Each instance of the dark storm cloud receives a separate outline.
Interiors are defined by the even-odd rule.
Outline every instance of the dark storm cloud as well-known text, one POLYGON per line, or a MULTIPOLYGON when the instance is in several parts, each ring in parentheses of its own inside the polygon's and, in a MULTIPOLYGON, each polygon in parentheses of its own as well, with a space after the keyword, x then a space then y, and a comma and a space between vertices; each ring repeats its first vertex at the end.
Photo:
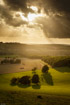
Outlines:
MULTIPOLYGON (((45 12, 52 11, 53 12, 57 12, 55 11, 61 12, 70 13, 70 0, 27 0, 34 5, 38 5, 37 6, 45 9, 45 12)), ((23 1, 24 0, 22 0, 22 1, 23 1)))
POLYGON ((48 20, 46 17, 40 18, 37 20, 36 21, 40 24, 42 24, 42 27, 40 28, 42 28, 45 35, 49 38, 70 38, 70 21, 66 18, 70 18, 66 16, 67 17, 63 16, 56 15, 56 16, 49 17, 48 20))
POLYGON ((41 11, 41 8, 43 8, 46 14, 49 15, 50 18, 47 20, 46 18, 42 18, 37 21, 38 23, 43 25, 43 31, 47 37, 54 38, 70 38, 70 0, 29 0, 30 3, 31 1, 33 5, 37 5, 39 7, 39 11, 41 11))
MULTIPOLYGON (((46 19, 42 19, 38 22, 41 22, 39 23, 43 25, 43 30, 46 36, 52 38, 70 38, 70 0, 40 0, 41 1, 40 4, 42 1, 42 5, 41 3, 42 9, 43 7, 45 12, 48 16, 49 15, 50 18, 48 20, 45 18, 46 19)), ((39 2, 39 0, 37 1, 39 2)))
POLYGON ((4 1, 6 5, 8 5, 11 10, 20 11, 18 10, 25 12, 25 13, 32 12, 33 12, 32 9, 27 8, 27 1, 29 0, 2 0, 4 1))
POLYGON ((10 12, 8 8, 1 5, 0 6, 0 16, 2 20, 3 18, 5 22, 10 25, 16 27, 21 26, 19 25, 27 24, 27 22, 25 21, 23 21, 19 19, 13 18, 11 10, 10 12))
POLYGON ((55 16, 49 18, 48 21, 45 19, 45 21, 43 22, 43 30, 46 36, 50 37, 50 38, 70 38, 70 21, 69 20, 70 20, 70 16, 68 15, 68 16, 65 16, 65 15, 64 16, 55 15, 55 16), (46 21, 46 22, 45 22, 46 21))
MULTIPOLYGON (((13 18, 13 14, 12 11, 16 13, 17 11, 21 11, 26 14, 29 12, 34 12, 32 10, 27 8, 27 0, 3 0, 5 4, 4 6, 2 5, 0 5, 0 16, 3 20, 4 19, 5 22, 10 25, 13 26, 17 27, 21 25, 27 24, 27 22, 26 21, 21 19, 13 18)), ((17 16, 16 15, 16 17, 17 17, 17 16)))
POLYGON ((56 11, 61 12, 69 13, 70 11, 70 0, 43 0, 45 10, 47 10, 47 8, 54 12, 56 11))
MULTIPOLYGON (((0 17, 5 20, 6 23, 12 26, 16 26, 15 27, 19 26, 23 24, 27 24, 27 22, 25 21, 23 21, 19 19, 13 18, 12 12, 10 11, 14 11, 16 14, 16 11, 21 11, 25 14, 28 14, 30 12, 34 12, 31 9, 27 8, 27 5, 30 5, 28 6, 32 5, 37 6, 39 9, 38 13, 39 12, 40 14, 41 10, 41 9, 45 9, 44 10, 47 16, 48 14, 50 18, 47 19, 42 17, 43 18, 39 18, 37 21, 37 24, 39 24, 39 28, 41 23, 43 31, 47 37, 54 38, 70 38, 70 0, 2 0, 5 2, 5 6, 1 6, 0 4, 0 17)), ((34 27, 35 26, 30 26, 30 28, 34 27)))
POLYGON ((27 0, 3 0, 5 3, 13 9, 16 10, 25 8, 26 9, 27 8, 26 5, 27 0))
POLYGON ((0 15, 2 18, 6 18, 11 19, 12 15, 10 13, 9 9, 1 5, 0 6, 0 15))

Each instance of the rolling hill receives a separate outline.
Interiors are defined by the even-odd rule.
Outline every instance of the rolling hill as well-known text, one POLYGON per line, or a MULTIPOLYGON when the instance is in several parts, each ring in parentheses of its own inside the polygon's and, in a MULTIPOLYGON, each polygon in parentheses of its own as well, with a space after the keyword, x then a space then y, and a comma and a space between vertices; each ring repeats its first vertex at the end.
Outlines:
POLYGON ((16 43, 0 43, 0 55, 15 55, 30 56, 48 56, 46 55, 55 56, 59 56, 70 55, 70 46, 69 45, 65 45, 51 44, 44 44, 38 45, 40 44, 36 45, 31 45, 16 43))

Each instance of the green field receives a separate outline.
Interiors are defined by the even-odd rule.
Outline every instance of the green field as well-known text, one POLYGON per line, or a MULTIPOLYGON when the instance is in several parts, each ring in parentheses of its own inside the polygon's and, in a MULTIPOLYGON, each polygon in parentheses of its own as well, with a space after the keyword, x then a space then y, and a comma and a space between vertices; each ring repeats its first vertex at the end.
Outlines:
POLYGON ((10 80, 14 77, 21 77, 27 75, 32 77, 34 73, 32 71, 28 71, 19 73, 5 74, 0 74, 0 103, 6 103, 6 105, 23 105, 22 103, 24 103, 24 105, 42 105, 46 105, 47 102, 47 105, 55 105, 53 104, 60 105, 69 105, 70 101, 69 102, 70 98, 70 68, 66 67, 62 67, 60 68, 54 68, 56 69, 50 68, 50 69, 48 74, 44 74, 40 71, 42 70, 38 70, 37 69, 36 74, 38 74, 40 78, 40 82, 39 86, 35 85, 36 84, 32 84, 29 86, 20 86, 22 85, 16 86, 18 85, 14 86, 10 85, 10 80), (44 98, 42 99, 37 99, 37 96, 40 95, 44 98), (36 103, 34 102, 37 101, 36 103))
POLYGON ((36 74, 38 74, 40 78, 40 86, 38 86, 38 87, 32 84, 30 84, 32 85, 28 87, 18 86, 11 86, 10 84, 10 80, 14 77, 21 77, 25 75, 33 76, 31 75, 33 75, 32 71, 23 72, 19 73, 5 74, 1 74, 0 77, 0 90, 12 90, 12 91, 16 90, 16 91, 20 90, 24 91, 39 92, 51 94, 67 95, 70 95, 70 74, 69 70, 70 68, 64 67, 65 68, 61 67, 63 68, 59 68, 53 69, 51 67, 48 74, 44 74, 40 71, 42 70, 38 70, 37 69, 36 74))

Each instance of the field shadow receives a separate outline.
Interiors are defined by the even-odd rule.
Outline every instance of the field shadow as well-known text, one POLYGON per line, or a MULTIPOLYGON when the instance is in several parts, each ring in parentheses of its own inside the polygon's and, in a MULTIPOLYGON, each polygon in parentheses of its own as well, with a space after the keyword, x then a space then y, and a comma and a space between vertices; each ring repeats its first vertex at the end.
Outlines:
POLYGON ((26 88, 30 87, 30 85, 26 85, 18 84, 17 86, 21 88, 26 88))
POLYGON ((36 74, 36 71, 32 71, 32 74, 36 74))
POLYGON ((12 86, 17 86, 21 88, 27 88, 31 86, 32 85, 28 85, 16 84, 9 84, 12 86))
POLYGON ((36 74, 37 67, 34 67, 32 70, 32 74, 36 74))
POLYGON ((40 89, 41 87, 41 85, 32 85, 32 88, 35 89, 40 89))
POLYGON ((45 79, 46 83, 49 85, 53 86, 54 85, 52 77, 53 76, 49 73, 43 73, 42 76, 43 79, 45 79))
POLYGON ((16 84, 9 84, 12 86, 16 86, 16 84))
POLYGON ((70 68, 68 67, 57 67, 53 69, 57 70, 55 71, 64 72, 62 73, 66 72, 70 72, 70 68))

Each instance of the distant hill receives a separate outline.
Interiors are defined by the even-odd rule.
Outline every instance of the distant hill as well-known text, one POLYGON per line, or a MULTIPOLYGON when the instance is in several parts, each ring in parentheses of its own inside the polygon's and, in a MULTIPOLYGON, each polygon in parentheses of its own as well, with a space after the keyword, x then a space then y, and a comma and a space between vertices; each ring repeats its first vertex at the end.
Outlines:
POLYGON ((54 56, 59 56, 70 55, 70 45, 66 45, 54 44, 43 44, 39 45, 41 44, 31 45, 26 44, 14 43, 4 43, 0 42, 0 55, 4 55, 11 54, 16 55, 31 56, 45 56, 49 55, 54 56))

